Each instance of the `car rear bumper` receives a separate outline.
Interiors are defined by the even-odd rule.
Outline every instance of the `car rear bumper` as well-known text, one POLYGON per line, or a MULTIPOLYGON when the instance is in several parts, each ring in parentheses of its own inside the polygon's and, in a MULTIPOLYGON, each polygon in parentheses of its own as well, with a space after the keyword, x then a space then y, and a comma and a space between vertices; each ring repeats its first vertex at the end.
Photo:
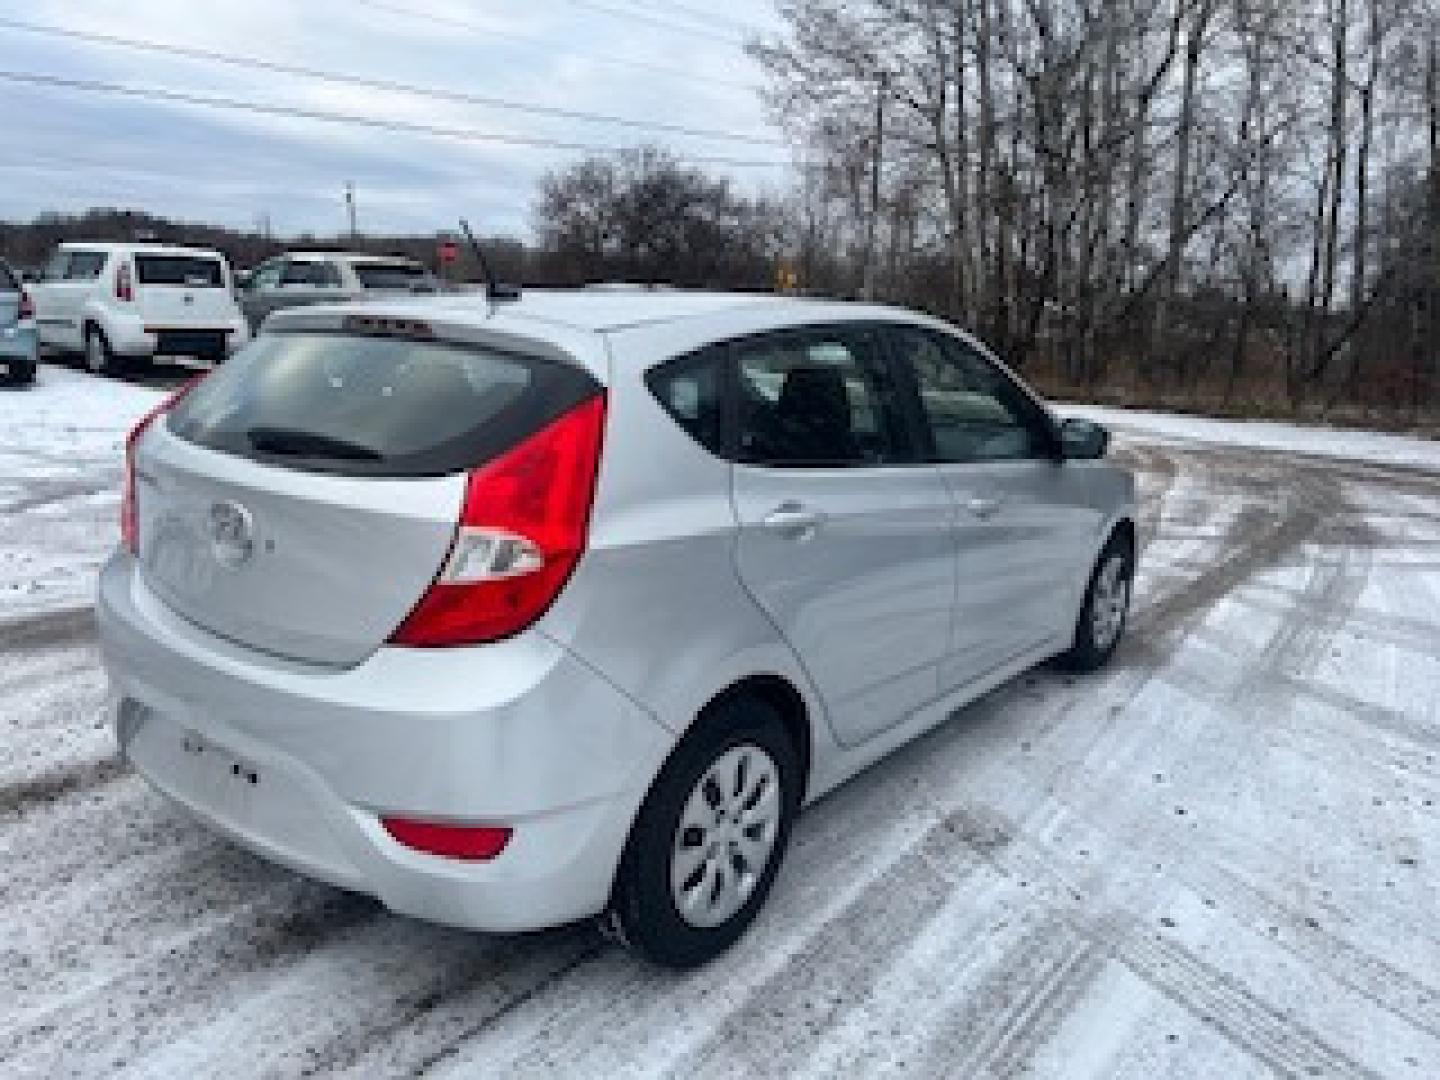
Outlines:
POLYGON ((248 325, 242 317, 229 321, 222 320, 196 326, 175 326, 144 323, 136 317, 117 322, 110 332, 110 345, 116 353, 126 356, 226 356, 247 343, 250 337, 248 325))
POLYGON ((305 874, 372 895, 397 912, 447 924, 494 931, 528 930, 568 922, 602 910, 634 815, 673 740, 654 718, 551 640, 532 633, 497 645, 452 650, 381 649, 355 668, 331 669, 273 659, 210 635, 169 610, 146 587, 132 558, 121 552, 102 571, 98 608, 102 645, 116 698, 115 723, 122 752, 153 785, 247 847, 305 874), (512 828, 508 847, 490 863, 462 863, 410 850, 391 838, 379 823, 382 815, 512 828))

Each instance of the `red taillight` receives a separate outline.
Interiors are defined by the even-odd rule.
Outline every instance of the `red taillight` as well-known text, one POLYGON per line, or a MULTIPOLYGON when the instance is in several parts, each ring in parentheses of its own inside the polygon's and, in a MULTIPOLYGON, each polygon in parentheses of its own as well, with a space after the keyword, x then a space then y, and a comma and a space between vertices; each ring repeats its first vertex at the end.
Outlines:
POLYGON ((153 409, 142 417, 127 434, 125 442, 124 475, 120 516, 122 545, 133 554, 139 554, 138 516, 135 479, 135 453, 139 440, 154 421, 171 409, 209 373, 203 372, 189 379, 153 409))
POLYGON ((132 271, 129 263, 123 262, 117 267, 115 286, 115 295, 118 300, 125 302, 134 302, 134 293, 132 271))
POLYGON ((453 859, 469 861, 488 861, 498 856, 506 847, 512 835, 511 828, 459 826, 397 818, 382 818, 381 822, 386 831, 398 842, 412 849, 453 859))
POLYGON ((21 291, 18 312, 18 320, 23 321, 34 318, 35 313, 34 302, 30 295, 27 292, 21 291))
POLYGON ((443 566, 429 589, 391 638, 390 644, 415 647, 457 646, 494 641, 517 633, 539 618, 559 594, 584 549, 599 460, 605 413, 604 395, 598 395, 577 406, 500 457, 470 473, 459 525, 443 566))

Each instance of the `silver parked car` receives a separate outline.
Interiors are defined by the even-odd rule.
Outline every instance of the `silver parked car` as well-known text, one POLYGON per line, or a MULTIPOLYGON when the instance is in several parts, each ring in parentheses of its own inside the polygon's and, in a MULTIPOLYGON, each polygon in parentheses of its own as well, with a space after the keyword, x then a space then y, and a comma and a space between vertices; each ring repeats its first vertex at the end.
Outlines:
POLYGON ((243 278, 239 292, 239 301, 252 330, 257 330, 271 313, 291 307, 397 295, 439 292, 443 284, 420 262, 399 256, 382 256, 345 252, 293 252, 270 259, 243 278))
POLYGON ((38 341, 33 302, 20 275, 0 259, 0 384, 18 386, 34 382, 38 365, 38 341))
POLYGON ((797 810, 995 686, 1050 657, 1087 669, 1109 658, 1124 628, 1135 555, 1133 479, 1105 461, 1107 433, 1085 421, 1058 421, 976 341, 933 319, 889 307, 708 294, 577 291, 491 304, 477 296, 285 311, 232 361, 142 422, 129 439, 122 546, 102 573, 98 611, 122 751, 155 786, 246 846, 309 875, 376 896, 394 911, 484 931, 530 929, 592 916, 643 956, 672 967, 698 964, 735 942, 768 895, 797 810))

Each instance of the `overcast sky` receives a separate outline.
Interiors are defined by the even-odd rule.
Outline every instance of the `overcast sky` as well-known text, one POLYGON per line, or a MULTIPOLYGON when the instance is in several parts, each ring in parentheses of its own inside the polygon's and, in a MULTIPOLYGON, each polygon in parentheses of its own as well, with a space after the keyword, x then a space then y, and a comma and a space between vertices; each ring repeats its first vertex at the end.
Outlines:
MULTIPOLYGON (((25 4, 0 2, 0 17, 153 41, 476 95, 778 140, 755 91, 761 74, 736 43, 747 28, 774 29, 771 0, 686 0, 678 7, 664 0, 222 0, 27 0, 25 4)), ((536 180, 547 170, 574 160, 580 153, 373 130, 309 120, 126 99, 115 95, 0 82, 0 218, 28 218, 43 210, 78 210, 94 205, 127 206, 189 219, 252 227, 266 214, 277 234, 336 232, 345 226, 344 183, 355 181, 361 230, 427 232, 451 227, 462 213, 486 231, 528 235, 536 180)), ((87 80, 464 129, 480 133, 612 146, 655 140, 690 155, 766 162, 788 159, 782 147, 651 133, 604 124, 537 116, 43 36, 0 25, 0 70, 87 80)), ((747 188, 782 185, 783 168, 727 168, 747 188)))

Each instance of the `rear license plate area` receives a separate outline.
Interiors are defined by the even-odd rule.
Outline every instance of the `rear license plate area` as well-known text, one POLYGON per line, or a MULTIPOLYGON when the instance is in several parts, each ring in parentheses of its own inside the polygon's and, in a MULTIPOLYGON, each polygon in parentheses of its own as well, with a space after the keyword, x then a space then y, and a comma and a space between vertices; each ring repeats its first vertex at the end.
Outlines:
POLYGON ((180 736, 180 748, 186 759, 192 762, 192 767, 210 783, 220 786, 222 790, 229 788, 253 791, 259 789, 262 783, 262 774, 259 767, 224 747, 195 732, 186 730, 180 736))

